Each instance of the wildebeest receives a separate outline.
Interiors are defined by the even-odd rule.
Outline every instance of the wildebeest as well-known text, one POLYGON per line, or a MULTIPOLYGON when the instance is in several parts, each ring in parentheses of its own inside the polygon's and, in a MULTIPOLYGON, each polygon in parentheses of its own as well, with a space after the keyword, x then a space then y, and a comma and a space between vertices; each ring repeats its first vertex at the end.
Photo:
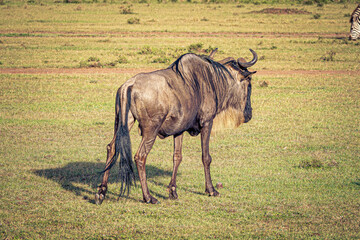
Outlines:
POLYGON ((251 94, 251 77, 256 72, 249 72, 247 68, 253 66, 257 61, 257 54, 250 49, 254 57, 249 63, 242 59, 227 58, 218 62, 212 60, 213 53, 208 56, 201 56, 190 53, 182 55, 172 64, 168 68, 148 73, 141 73, 128 80, 118 89, 116 97, 115 112, 114 137, 107 147, 107 159, 102 182, 95 196, 96 203, 100 205, 106 196, 109 171, 120 155, 120 177, 121 183, 120 196, 127 191, 129 195, 129 190, 135 179, 133 168, 131 145, 129 132, 136 120, 139 124, 139 128, 142 139, 134 158, 137 168, 143 194, 143 200, 147 203, 157 203, 157 199, 150 194, 147 184, 145 166, 147 157, 157 137, 164 138, 170 136, 174 136, 173 173, 168 187, 169 198, 174 199, 178 198, 176 190, 176 177, 179 166, 182 160, 182 147, 183 133, 187 132, 193 136, 201 134, 202 158, 205 174, 205 192, 211 196, 219 195, 212 183, 210 172, 211 157, 209 153, 209 141, 214 119, 218 116, 230 118, 236 126, 249 121, 252 116, 252 111, 250 98, 251 94))
POLYGON ((360 38, 360 3, 355 10, 353 12, 350 17, 351 28, 350 31, 349 40, 355 40, 360 38))

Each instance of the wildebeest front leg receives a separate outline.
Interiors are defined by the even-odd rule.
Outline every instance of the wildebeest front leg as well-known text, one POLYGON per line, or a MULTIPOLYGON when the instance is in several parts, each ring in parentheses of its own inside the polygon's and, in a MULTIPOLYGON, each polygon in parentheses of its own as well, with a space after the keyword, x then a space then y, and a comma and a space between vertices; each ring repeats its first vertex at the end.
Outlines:
POLYGON ((169 197, 171 199, 177 199, 178 197, 176 190, 176 179, 178 168, 182 160, 182 146, 183 134, 180 135, 175 137, 174 138, 174 144, 173 163, 173 170, 172 177, 170 183, 168 187, 169 197))
POLYGON ((205 192, 209 194, 211 196, 218 196, 219 194, 215 189, 213 186, 211 178, 210 170, 210 166, 212 159, 209 152, 209 147, 210 135, 212 126, 212 122, 208 122, 210 123, 205 123, 201 131, 201 136, 202 156, 202 161, 204 166, 205 178, 205 188, 206 186, 205 192))

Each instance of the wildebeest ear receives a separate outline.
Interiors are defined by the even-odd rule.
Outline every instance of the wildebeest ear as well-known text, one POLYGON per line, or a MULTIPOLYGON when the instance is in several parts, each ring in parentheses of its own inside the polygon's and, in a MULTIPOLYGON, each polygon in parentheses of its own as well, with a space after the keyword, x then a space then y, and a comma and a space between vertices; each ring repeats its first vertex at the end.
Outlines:
POLYGON ((251 77, 251 76, 257 72, 257 71, 252 72, 246 71, 240 73, 245 77, 243 78, 246 78, 251 77))
POLYGON ((253 71, 255 72, 250 72, 249 76, 251 76, 257 72, 258 71, 253 71))

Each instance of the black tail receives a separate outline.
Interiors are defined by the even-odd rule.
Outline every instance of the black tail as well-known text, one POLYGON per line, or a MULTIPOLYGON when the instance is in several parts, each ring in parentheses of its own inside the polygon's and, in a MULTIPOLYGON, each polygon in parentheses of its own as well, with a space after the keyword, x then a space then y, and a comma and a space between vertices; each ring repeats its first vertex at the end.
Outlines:
POLYGON ((110 170, 117 160, 120 154, 120 179, 121 183, 120 196, 123 196, 126 191, 129 196, 130 189, 133 184, 135 184, 135 177, 132 157, 132 153, 130 135, 128 127, 128 117, 130 105, 130 94, 131 88, 124 86, 117 92, 116 99, 116 109, 118 109, 118 128, 116 133, 115 148, 115 153, 111 161, 111 163, 103 172, 110 170))

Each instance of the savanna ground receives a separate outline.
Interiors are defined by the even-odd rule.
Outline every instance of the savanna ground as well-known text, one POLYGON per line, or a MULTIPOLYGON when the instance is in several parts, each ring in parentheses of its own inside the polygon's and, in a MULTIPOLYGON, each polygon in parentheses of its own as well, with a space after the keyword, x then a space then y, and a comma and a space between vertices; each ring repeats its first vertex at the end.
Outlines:
MULTIPOLYGON (((194 239, 216 238, 323 239, 360 239, 360 166, 359 151, 360 43, 346 40, 349 30, 348 18, 356 4, 347 3, 318 5, 214 3, 153 3, 133 4, 125 3, 69 4, 33 1, 1 2, 0 9, 0 120, 1 127, 0 160, 1 191, 0 198, 0 238, 5 239, 194 239), (162 202, 158 205, 148 205, 141 202, 142 196, 140 184, 133 188, 129 197, 118 199, 120 185, 117 178, 117 169, 113 169, 107 198, 101 206, 95 206, 93 196, 100 179, 97 173, 103 169, 106 155, 105 145, 112 139, 115 92, 121 84, 136 73, 166 67, 180 55, 189 51, 205 54, 217 47, 219 51, 214 59, 220 59, 230 56, 251 58, 249 47, 259 53, 259 62, 251 69, 259 71, 253 79, 252 107, 254 119, 235 130, 213 132, 210 148, 213 159, 212 176, 214 183, 222 182, 221 197, 211 198, 204 193, 204 177, 201 159, 200 137, 184 137, 183 159, 178 176, 178 201, 168 200, 166 189, 171 177, 172 165, 172 138, 157 140, 147 162, 148 183, 152 194, 162 202)), ((131 133, 133 152, 137 149, 140 139, 135 127, 131 133)))

